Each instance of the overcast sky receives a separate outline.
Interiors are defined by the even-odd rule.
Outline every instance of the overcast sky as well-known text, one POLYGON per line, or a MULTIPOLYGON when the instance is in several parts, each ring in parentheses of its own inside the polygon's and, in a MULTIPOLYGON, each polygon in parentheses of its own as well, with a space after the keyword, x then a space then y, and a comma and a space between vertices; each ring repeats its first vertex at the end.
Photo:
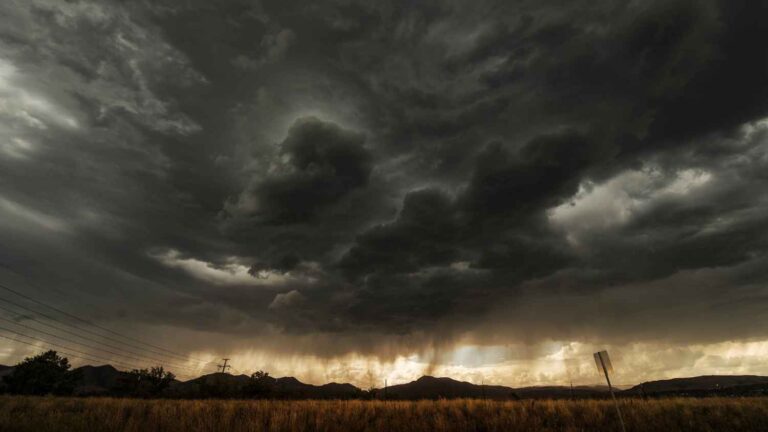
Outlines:
MULTIPOLYGON (((768 87, 768 4, 758 1, 320 1, 104 1, 10 0, 0 2, 0 283, 121 332, 198 357, 232 357, 241 372, 259 368, 312 381, 347 380, 365 386, 387 376, 405 380, 428 372, 513 385, 600 380, 590 362, 593 349, 609 347, 622 381, 708 373, 768 373, 760 358, 768 352, 768 87)), ((12 363, 36 349, 4 342, 0 363, 12 363)))

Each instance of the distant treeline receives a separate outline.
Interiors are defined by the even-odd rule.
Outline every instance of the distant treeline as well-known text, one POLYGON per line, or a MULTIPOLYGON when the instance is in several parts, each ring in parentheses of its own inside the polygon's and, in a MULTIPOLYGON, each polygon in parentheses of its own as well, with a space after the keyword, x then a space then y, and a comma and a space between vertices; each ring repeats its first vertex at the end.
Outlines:
POLYGON ((294 399, 305 398, 328 399, 365 398, 375 397, 376 392, 365 392, 349 384, 329 384, 317 386, 302 383, 293 378, 272 378, 267 372, 259 371, 249 376, 218 373, 207 375, 185 382, 177 381, 173 373, 166 371, 162 366, 121 372, 110 366, 85 366, 72 370, 67 358, 51 350, 24 360, 15 366, 4 371, 0 388, 0 393, 26 395, 95 396, 109 396, 147 398, 266 398, 294 399))

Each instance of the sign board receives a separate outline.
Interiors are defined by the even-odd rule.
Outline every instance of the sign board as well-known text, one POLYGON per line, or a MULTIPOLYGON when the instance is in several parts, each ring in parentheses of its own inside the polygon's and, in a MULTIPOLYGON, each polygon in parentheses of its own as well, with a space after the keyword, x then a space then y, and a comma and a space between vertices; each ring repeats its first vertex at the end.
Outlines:
POLYGON ((613 371, 612 365, 607 351, 599 351, 601 352, 594 353, 594 357, 595 361, 598 371, 602 374, 608 372, 612 373, 613 371))
POLYGON ((626 431, 618 401, 616 399, 610 379, 609 374, 613 372, 612 364, 608 355, 607 351, 605 350, 594 353, 595 362, 599 373, 604 374, 612 398, 614 403, 621 426, 621 431, 626 432, 626 431))

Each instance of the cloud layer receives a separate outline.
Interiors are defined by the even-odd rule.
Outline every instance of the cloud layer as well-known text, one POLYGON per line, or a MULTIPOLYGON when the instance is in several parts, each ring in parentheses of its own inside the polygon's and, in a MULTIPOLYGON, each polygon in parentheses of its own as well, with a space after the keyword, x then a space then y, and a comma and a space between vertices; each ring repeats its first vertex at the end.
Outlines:
POLYGON ((254 339, 268 353, 312 355, 320 359, 357 355, 387 360, 420 352, 427 346, 537 344, 559 341, 592 344, 725 344, 765 338, 768 242, 768 57, 761 45, 768 37, 765 5, 752 1, 550 2, 323 2, 263 1, 113 2, 6 1, 0 8, 0 270, 1 280, 121 330, 163 328, 215 336, 183 339, 177 350, 222 353, 252 350, 254 339))

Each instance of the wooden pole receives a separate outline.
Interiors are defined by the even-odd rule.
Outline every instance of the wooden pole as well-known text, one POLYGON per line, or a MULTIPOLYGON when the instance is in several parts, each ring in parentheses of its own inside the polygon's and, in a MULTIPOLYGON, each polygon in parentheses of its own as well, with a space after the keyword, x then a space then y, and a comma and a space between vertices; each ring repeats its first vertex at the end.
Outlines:
POLYGON ((600 361, 609 389, 611 395, 614 402, 615 406, 619 419, 622 431, 626 432, 625 426, 624 424, 622 415, 617 400, 613 391, 612 386, 607 369, 605 363, 601 354, 598 354, 600 361))

